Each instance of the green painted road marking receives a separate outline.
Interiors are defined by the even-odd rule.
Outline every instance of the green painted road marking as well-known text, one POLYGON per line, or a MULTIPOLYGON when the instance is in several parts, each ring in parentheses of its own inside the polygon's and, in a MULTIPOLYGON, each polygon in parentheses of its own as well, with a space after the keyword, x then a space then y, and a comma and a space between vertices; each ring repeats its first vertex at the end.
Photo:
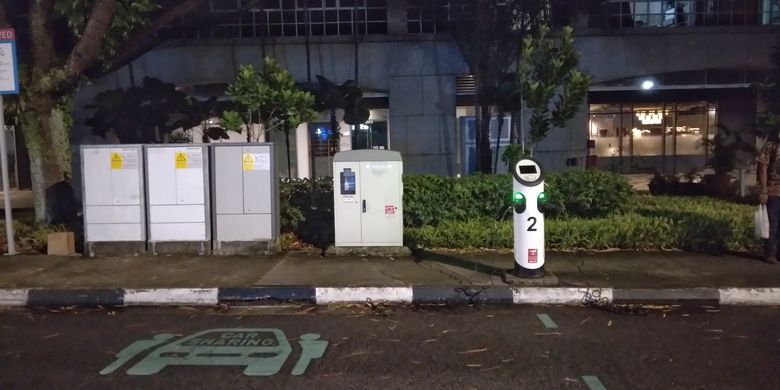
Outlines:
POLYGON ((598 378, 597 376, 582 376, 582 378, 590 390, 606 390, 606 388, 598 378))
MULTIPOLYGON (((101 371, 102 376, 111 373, 142 352, 153 347, 157 347, 127 371, 127 375, 150 375, 158 373, 167 366, 175 365, 192 366, 216 366, 229 365, 246 366, 244 374, 250 376, 270 376, 279 372, 291 354, 292 349, 285 334, 280 329, 266 328, 234 328, 230 329, 213 329, 200 332, 169 342, 176 336, 169 334, 156 335, 152 340, 137 340, 116 354, 117 359, 101 371)), ((303 334, 298 341, 301 348, 301 354, 293 370, 292 375, 303 375, 312 360, 322 358, 329 343, 321 339, 319 334, 303 334)))
POLYGON ((139 340, 131 344, 115 355, 117 359, 107 367, 100 371, 100 375, 106 375, 111 373, 142 352, 150 348, 162 344, 175 337, 173 334, 159 334, 154 336, 152 340, 139 340))
POLYGON ((553 321, 549 315, 545 314, 537 314, 537 316, 546 328, 551 329, 556 329, 558 328, 557 324, 553 321))
POLYGON ((298 341, 302 351, 299 359, 292 371, 292 375, 296 376, 303 375, 309 364, 314 359, 322 358, 329 342, 319 339, 321 335, 315 334, 305 334, 300 336, 299 341, 298 341))

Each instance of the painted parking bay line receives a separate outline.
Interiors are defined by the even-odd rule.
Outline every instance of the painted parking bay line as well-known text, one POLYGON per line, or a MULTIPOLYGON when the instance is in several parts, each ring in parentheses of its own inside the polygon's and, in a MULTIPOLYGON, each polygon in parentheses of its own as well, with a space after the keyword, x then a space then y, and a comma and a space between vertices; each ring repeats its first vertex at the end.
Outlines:
POLYGON ((598 378, 597 376, 582 376, 583 381, 584 381, 590 390, 606 390, 606 388, 598 378))
POLYGON ((538 319, 539 319, 546 328, 551 329, 556 329, 558 328, 557 324, 553 321, 549 315, 545 314, 537 314, 538 319))

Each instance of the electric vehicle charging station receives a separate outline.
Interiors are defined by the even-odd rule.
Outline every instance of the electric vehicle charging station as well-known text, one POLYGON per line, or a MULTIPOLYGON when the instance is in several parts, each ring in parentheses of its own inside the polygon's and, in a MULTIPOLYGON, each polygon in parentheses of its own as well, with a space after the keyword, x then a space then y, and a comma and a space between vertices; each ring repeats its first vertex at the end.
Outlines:
POLYGON ((544 227, 544 215, 541 208, 548 198, 544 190, 544 174, 539 163, 532 159, 523 159, 516 163, 512 172, 513 180, 513 221, 515 266, 513 272, 514 276, 536 278, 544 275, 545 250, 544 227))

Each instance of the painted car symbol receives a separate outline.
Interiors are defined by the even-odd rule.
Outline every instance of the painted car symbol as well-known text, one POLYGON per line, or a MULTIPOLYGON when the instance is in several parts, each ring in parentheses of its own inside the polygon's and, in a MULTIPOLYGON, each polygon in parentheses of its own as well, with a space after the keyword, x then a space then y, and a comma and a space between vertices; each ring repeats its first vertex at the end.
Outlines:
MULTIPOLYGON (((106 375, 111 373, 142 352, 150 348, 165 344, 155 349, 127 371, 128 375, 150 375, 158 373, 167 366, 195 366, 199 365, 218 366, 229 365, 246 366, 244 374, 250 376, 269 376, 278 373, 291 354, 292 348, 282 330, 267 328, 236 328, 232 329, 213 329, 200 332, 168 343, 175 336, 171 334, 158 334, 151 340, 139 340, 131 344, 115 355, 117 359, 99 373, 106 375)), ((302 375, 306 370, 310 362, 323 356, 329 342, 320 339, 319 334, 303 334, 298 341, 301 347, 301 355, 292 371, 292 375, 302 375)))

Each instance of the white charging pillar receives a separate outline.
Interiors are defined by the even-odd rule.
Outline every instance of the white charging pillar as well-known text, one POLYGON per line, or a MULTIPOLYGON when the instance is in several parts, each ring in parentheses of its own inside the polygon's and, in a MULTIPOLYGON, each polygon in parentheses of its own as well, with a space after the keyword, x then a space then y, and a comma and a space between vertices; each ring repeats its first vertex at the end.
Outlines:
POLYGON ((544 226, 544 216, 541 205, 547 202, 547 195, 544 191, 544 175, 540 164, 532 159, 523 159, 516 164, 512 172, 513 180, 513 209, 514 252, 515 264, 513 275, 521 277, 540 277, 544 275, 545 249, 544 226))

